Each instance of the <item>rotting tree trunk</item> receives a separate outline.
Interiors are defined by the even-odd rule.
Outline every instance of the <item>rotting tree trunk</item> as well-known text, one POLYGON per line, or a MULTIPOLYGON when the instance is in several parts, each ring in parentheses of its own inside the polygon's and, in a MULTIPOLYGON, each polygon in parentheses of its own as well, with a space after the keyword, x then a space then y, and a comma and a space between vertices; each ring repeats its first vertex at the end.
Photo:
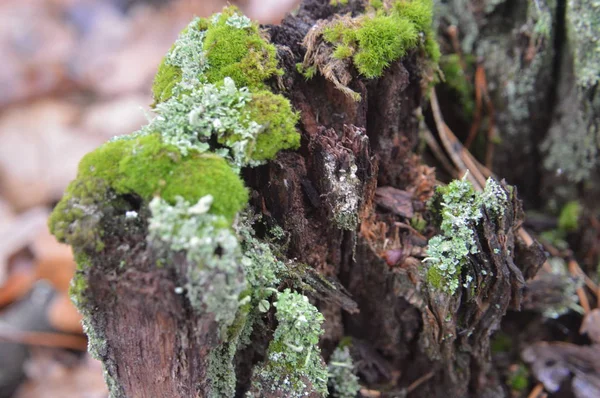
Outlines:
MULTIPOLYGON (((380 79, 363 79, 353 70, 349 87, 363 98, 357 103, 319 74, 308 81, 296 71, 305 51, 300 44, 314 23, 338 13, 362 12, 362 2, 354 1, 343 7, 332 7, 328 1, 308 0, 280 26, 269 27, 271 41, 277 45, 279 61, 285 72, 278 85, 301 115, 302 146, 298 151, 284 151, 264 166, 241 170, 251 194, 251 207, 264 218, 262 228, 277 225, 284 229, 288 243, 282 255, 307 268, 297 272, 325 319, 321 348, 326 360, 343 337, 352 337, 351 353, 363 386, 381 391, 383 396, 446 397, 500 397, 506 395, 490 364, 489 339, 508 307, 518 309, 524 280, 534 275, 542 257, 537 246, 528 248, 516 235, 523 213, 514 193, 500 220, 485 211, 477 231, 478 253, 469 258, 467 266, 476 277, 474 289, 460 287, 453 296, 427 288, 421 263, 428 240, 408 224, 415 214, 432 222, 423 232, 430 237, 436 229, 425 206, 435 187, 434 170, 423 165, 415 153, 418 137, 424 73, 419 52, 415 50, 391 64, 380 79), (375 195, 383 187, 404 199, 404 211, 383 211, 385 203, 375 195), (339 209, 356 206, 358 220, 339 218, 339 209), (349 168, 354 168, 357 180, 347 181, 349 168)), ((104 363, 113 396, 142 397, 185 397, 214 395, 207 372, 211 353, 223 344, 214 315, 196 312, 180 288, 187 285, 190 265, 185 256, 177 253, 161 267, 156 266, 160 253, 148 244, 148 208, 134 198, 126 197, 130 209, 139 212, 134 222, 109 210, 103 209, 104 246, 85 272, 77 271, 86 283, 78 302, 85 315, 92 350, 104 363)), ((276 324, 272 311, 264 315, 263 326, 253 329, 250 345, 235 353, 236 389, 239 397, 262 382, 251 373, 262 360, 276 324)), ((298 281, 284 281, 281 287, 294 286, 298 281)), ((307 396, 320 396, 308 386, 307 396)), ((210 289, 210 278, 201 288, 210 289)))

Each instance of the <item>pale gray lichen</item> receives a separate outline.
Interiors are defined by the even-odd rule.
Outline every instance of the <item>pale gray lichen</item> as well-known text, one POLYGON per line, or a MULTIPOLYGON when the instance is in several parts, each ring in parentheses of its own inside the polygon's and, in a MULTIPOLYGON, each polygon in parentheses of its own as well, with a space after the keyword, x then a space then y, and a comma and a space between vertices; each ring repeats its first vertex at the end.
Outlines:
POLYGON ((255 323, 260 320, 260 314, 268 311, 270 307, 269 298, 278 291, 274 288, 280 283, 281 277, 287 269, 284 263, 277 259, 273 252, 271 245, 256 238, 252 225, 255 220, 251 212, 247 211, 240 214, 234 228, 241 241, 241 247, 243 254, 241 262, 247 281, 247 289, 240 295, 244 297, 238 302, 239 306, 234 322, 228 329, 225 341, 210 353, 208 378, 211 382, 211 397, 233 397, 235 394, 236 376, 233 362, 236 352, 251 343, 250 336, 255 323))
POLYGON ((247 303, 240 306, 234 323, 229 327, 224 340, 219 346, 211 350, 209 357, 209 364, 207 377, 210 382, 211 386, 209 397, 213 398, 230 397, 235 397, 236 378, 234 360, 235 354, 241 347, 242 340, 249 340, 249 332, 252 330, 246 326, 253 321, 250 315, 251 305, 247 303))
MULTIPOLYGON (((320 354, 320 350, 318 346, 319 337, 322 333, 321 325, 324 320, 323 315, 308 300, 306 296, 286 289, 284 292, 280 293, 275 304, 278 325, 267 351, 267 360, 256 368, 254 372, 255 379, 262 380, 261 386, 269 389, 269 392, 292 398, 305 397, 308 388, 324 396, 327 394, 327 385, 328 373, 320 354)), ((250 393, 249 396, 257 396, 250 393)))
POLYGON ((233 27, 240 29, 250 28, 252 26, 252 22, 251 21, 247 16, 238 14, 237 13, 232 15, 227 19, 226 24, 233 27))
POLYGON ((204 72, 208 67, 208 63, 203 46, 205 36, 205 32, 199 29, 200 18, 195 18, 190 22, 185 30, 180 35, 167 55, 165 60, 166 64, 180 68, 182 74, 181 81, 177 82, 173 89, 173 94, 178 95, 187 90, 192 90, 205 80, 204 76, 204 72))
POLYGON ((202 312, 204 308, 215 315, 215 319, 224 327, 231 325, 235 319, 239 303, 239 295, 247 287, 242 266, 242 253, 236 236, 228 226, 228 221, 222 216, 207 213, 212 202, 212 197, 208 194, 193 205, 177 196, 175 205, 171 205, 159 197, 155 197, 149 204, 151 215, 148 228, 149 230, 148 239, 150 243, 160 242, 167 245, 168 249, 175 252, 184 251, 189 264, 187 290, 187 296, 193 308, 202 312))
POLYGON ((547 285, 558 287, 562 294, 555 294, 560 300, 552 302, 543 309, 542 314, 545 318, 556 319, 570 311, 574 311, 583 315, 584 311, 579 302, 579 298, 577 294, 577 289, 581 287, 584 282, 582 277, 572 277, 568 271, 568 267, 564 259, 557 257, 552 257, 548 258, 549 272, 545 272, 540 275, 539 279, 544 280, 548 278, 552 279, 552 276, 559 276, 561 284, 552 283, 547 285))
POLYGON ((216 152, 229 159, 232 164, 239 168, 248 165, 257 165, 261 163, 251 159, 248 154, 248 146, 254 145, 258 135, 264 128, 251 119, 246 106, 252 99, 252 95, 247 88, 237 88, 234 81, 226 76, 221 86, 210 84, 203 84, 198 86, 189 93, 184 93, 156 105, 155 110, 156 116, 148 124, 132 135, 119 137, 114 139, 130 139, 143 135, 160 133, 165 143, 176 146, 185 157, 190 151, 206 152, 212 148, 209 142, 212 137, 216 137, 218 141, 228 148, 216 152))
MULTIPOLYGON (((440 209, 442 221, 440 227, 441 234, 430 239, 427 251, 427 257, 423 261, 429 263, 427 274, 427 279, 430 284, 444 292, 452 294, 460 285, 462 267, 466 264, 469 256, 478 253, 476 228, 482 217, 482 206, 496 217, 501 217, 504 209, 508 204, 508 197, 503 188, 491 178, 487 181, 484 191, 480 193, 475 190, 465 175, 464 179, 452 181, 447 187, 438 188, 438 195, 441 194, 440 209)), ((474 277, 467 275, 464 285, 468 286, 474 277)))
POLYGON ((600 0, 569 0, 567 3, 567 27, 571 42, 574 46, 574 55, 575 67, 578 85, 582 87, 591 87, 600 82, 600 38, 599 34, 600 30, 600 0))
POLYGON ((331 396, 335 398, 355 398, 360 388, 359 380, 355 373, 353 361, 348 347, 338 347, 334 351, 331 357, 328 365, 329 381, 328 383, 332 391, 331 396))
MULTIPOLYGON (((252 217, 249 212, 240 214, 240 221, 235 227, 237 232, 242 240, 242 247, 244 254, 243 264, 248 284, 252 287, 255 298, 264 299, 264 295, 260 293, 261 289, 269 289, 278 285, 281 277, 287 270, 285 264, 276 257, 269 243, 259 240, 255 235, 252 225, 252 217)), ((271 295, 268 292, 267 296, 271 295)))
POLYGON ((590 178, 599 164, 600 134, 600 94, 598 94, 597 85, 600 80, 600 39, 598 35, 600 28, 600 0, 568 0, 565 14, 566 30, 566 41, 560 67, 561 75, 558 91, 559 102, 555 114, 560 115, 555 118, 542 147, 546 154, 543 165, 548 169, 564 175, 573 182, 579 182, 590 178))

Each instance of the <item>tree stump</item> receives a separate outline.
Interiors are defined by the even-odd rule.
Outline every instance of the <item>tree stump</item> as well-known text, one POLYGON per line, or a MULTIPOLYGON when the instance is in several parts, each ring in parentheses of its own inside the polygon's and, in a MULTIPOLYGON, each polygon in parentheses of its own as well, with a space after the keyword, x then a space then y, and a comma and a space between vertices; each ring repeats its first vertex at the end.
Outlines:
MULTIPOLYGON (((417 153, 422 106, 436 69, 436 48, 432 45, 431 3, 426 0, 368 5, 360 1, 337 2, 307 0, 280 25, 260 30, 230 7, 213 19, 196 21, 184 34, 186 40, 198 40, 205 46, 186 53, 172 49, 156 80, 169 83, 155 90, 156 110, 166 121, 177 116, 168 105, 187 97, 192 105, 180 123, 196 122, 211 111, 204 102, 211 78, 218 75, 225 85, 209 86, 214 96, 236 93, 229 106, 242 109, 257 98, 269 98, 274 107, 257 108, 262 112, 285 111, 285 96, 299 115, 297 143, 291 132, 272 155, 260 158, 258 137, 241 142, 235 126, 220 128, 226 116, 213 117, 205 127, 218 132, 204 137, 199 129, 180 154, 181 136, 165 136, 170 126, 159 121, 135 136, 110 143, 82 162, 79 176, 51 218, 51 228, 59 238, 73 245, 79 263, 72 294, 84 317, 91 350, 103 363, 112 397, 253 396, 257 397, 322 396, 356 396, 356 373, 363 388, 380 390, 381 396, 448 397, 498 397, 506 395, 490 363, 489 339, 508 308, 518 309, 525 279, 532 277, 544 258, 537 245, 527 246, 517 235, 523 215, 515 190, 496 183, 501 206, 492 210, 474 191, 465 195, 477 216, 463 226, 472 241, 454 276, 457 288, 442 290, 428 279, 427 240, 440 232, 446 197, 435 193, 435 170, 423 164, 417 153), (256 62, 255 77, 235 77, 235 68, 215 70, 223 32, 234 28, 254 33, 239 63, 256 62), (269 37, 281 72, 269 71, 270 47, 260 41, 269 37), (229 163, 234 177, 238 171, 248 191, 243 191, 221 165, 229 163), (369 48, 368 28, 374 29, 383 41, 369 48), (349 371, 342 385, 332 376, 345 366, 349 371), (396 17, 408 24, 398 42, 396 17), (391 39, 392 56, 378 49, 391 39), (421 6, 421 14, 414 14, 403 3, 421 6), (239 90, 245 78, 252 97, 239 90), (344 366, 329 357, 351 357, 344 366), (170 181, 190 176, 181 186, 170 181), (207 64, 202 57, 188 60, 206 50, 207 64), (153 174, 144 179, 144 166, 153 174), (383 29, 390 20, 394 29, 383 29), (186 76, 189 69, 201 74, 186 76), (199 83, 203 93, 194 94, 199 83)), ((269 119, 258 131, 274 140, 276 128, 287 129, 281 120, 269 119)), ((250 118, 267 117, 249 110, 250 118)), ((240 119, 245 130, 251 119, 240 119)))

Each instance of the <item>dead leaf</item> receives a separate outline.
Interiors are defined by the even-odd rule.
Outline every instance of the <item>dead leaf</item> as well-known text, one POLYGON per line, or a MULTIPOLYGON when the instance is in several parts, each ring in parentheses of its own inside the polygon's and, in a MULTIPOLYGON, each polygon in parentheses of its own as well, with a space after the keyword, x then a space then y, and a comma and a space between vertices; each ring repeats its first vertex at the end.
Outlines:
POLYGON ((587 334, 590 339, 596 344, 600 343, 600 309, 594 309, 585 316, 580 329, 580 334, 587 334))
POLYGON ((377 187, 375 194, 375 203, 381 207, 397 215, 407 218, 412 218, 414 215, 414 211, 412 201, 412 193, 388 186, 384 187, 377 187))
POLYGON ((55 351, 38 349, 33 352, 31 358, 26 362, 25 369, 28 379, 15 394, 14 398, 36 398, 40 397, 51 398, 105 398, 108 394, 108 390, 104 381, 101 363, 86 354, 83 358, 72 363, 75 360, 66 361, 56 357, 55 351))
POLYGON ((530 364, 532 370, 538 380, 543 383, 546 390, 553 393, 559 390, 562 384, 571 378, 571 388, 577 398, 600 397, 600 345, 582 346, 566 343, 554 343, 540 342, 527 347, 522 353, 523 360, 530 364))

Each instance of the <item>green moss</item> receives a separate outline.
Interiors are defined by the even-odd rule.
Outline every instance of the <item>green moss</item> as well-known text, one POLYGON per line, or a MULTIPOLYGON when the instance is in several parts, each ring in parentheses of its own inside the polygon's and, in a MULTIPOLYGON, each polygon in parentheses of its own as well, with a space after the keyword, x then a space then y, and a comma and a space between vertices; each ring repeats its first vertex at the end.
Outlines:
POLYGON ((330 0, 330 5, 337 6, 342 5, 346 5, 348 4, 348 0, 330 0))
POLYGON ((158 68, 158 71, 154 79, 152 90, 155 105, 165 101, 172 97, 174 87, 181 81, 182 75, 181 69, 179 67, 166 63, 166 58, 163 58, 158 68))
POLYGON ((235 24, 242 18, 235 7, 227 7, 207 30, 204 45, 208 62, 210 66, 206 72, 207 81, 215 83, 220 82, 226 77, 232 78, 238 86, 260 88, 264 87, 263 81, 279 73, 275 46, 269 43, 261 37, 258 25, 247 20, 235 24))
POLYGON ((336 48, 333 53, 333 57, 341 60, 344 59, 352 57, 354 53, 354 48, 348 45, 343 44, 339 44, 336 48))
POLYGON ((295 126, 299 119, 299 114, 294 112, 289 101, 281 95, 277 95, 265 90, 253 94, 252 100, 248 105, 248 110, 250 119, 262 126, 262 130, 257 136, 255 146, 249 157, 256 161, 261 161, 273 159, 279 150, 290 149, 297 149, 300 145, 300 136, 296 130, 295 126))
POLYGON ((377 10, 383 8, 383 1, 381 0, 369 0, 369 4, 373 9, 377 10))
POLYGON ((396 1, 393 5, 393 13, 397 14, 398 16, 406 18, 413 23, 418 31, 429 33, 431 31, 433 22, 433 0, 408 1, 402 0, 400 1, 396 1))
POLYGON ((437 65, 442 56, 439 44, 436 39, 433 30, 430 35, 426 36, 424 45, 425 51, 430 61, 435 65, 437 65))
POLYGON ((418 0, 406 1, 402 0, 393 2, 387 10, 381 2, 370 2, 372 10, 368 14, 352 19, 345 19, 341 18, 333 21, 323 29, 322 33, 324 40, 334 45, 333 57, 339 59, 353 58, 354 64, 360 73, 367 78, 373 78, 381 76, 385 68, 392 62, 402 57, 410 50, 420 45, 424 48, 428 57, 435 63, 439 60, 440 53, 432 27, 433 13, 433 4, 431 0, 418 0), (421 39, 419 33, 423 34, 421 39))
POLYGON ((511 389, 518 392, 524 392, 528 388, 529 384, 529 373, 526 366, 522 364, 516 365, 515 364, 515 368, 511 370, 507 382, 511 389))
POLYGON ((304 76, 306 80, 310 80, 311 79, 315 76, 317 71, 317 67, 315 65, 311 66, 305 68, 303 64, 299 63, 295 66, 297 67, 297 71, 304 76))
POLYGON ((84 307, 86 300, 84 294, 88 287, 87 280, 85 276, 85 271, 89 269, 92 265, 91 260, 87 255, 82 252, 76 252, 74 256, 77 265, 77 269, 71 281, 69 289, 69 294, 73 303, 78 309, 82 309, 84 307))
POLYGON ((58 240, 80 248, 93 247, 97 250, 101 250, 103 246, 101 240, 102 232, 97 228, 106 206, 117 207, 115 194, 134 194, 147 201, 157 194, 161 197, 173 204, 177 196, 193 202, 206 195, 212 195, 216 203, 211 209, 212 213, 222 215, 231 221, 237 212, 244 207, 248 199, 248 194, 242 182, 224 159, 216 155, 193 153, 185 157, 173 146, 164 144, 158 134, 151 134, 107 143, 85 156, 80 163, 77 179, 70 184, 61 200, 49 218, 49 228, 58 240))
POLYGON ((104 248, 101 238, 103 233, 99 226, 103 212, 104 206, 110 205, 114 198, 110 193, 104 180, 97 178, 89 178, 85 179, 77 179, 70 183, 61 200, 51 214, 48 220, 49 231, 61 242, 66 243, 79 248, 100 251, 104 248))
POLYGON ((558 226, 560 230, 567 232, 571 232, 576 231, 579 227, 579 218, 582 212, 581 204, 577 201, 571 201, 566 204, 562 209, 558 221, 558 226))
POLYGON ((441 57, 439 64, 445 79, 444 84, 445 84, 456 93, 461 104, 466 118, 470 119, 473 114, 475 107, 475 98, 473 84, 469 82, 460 63, 460 57, 456 54, 451 54, 441 57))
POLYGON ((491 351, 493 354, 506 353, 510 353, 513 343, 511 337, 507 334, 501 331, 494 334, 490 342, 491 346, 491 351))
POLYGON ((158 133, 146 136, 137 137, 127 140, 120 140, 107 143, 85 156, 80 163, 78 178, 83 180, 88 178, 101 179, 118 194, 135 194, 148 201, 154 196, 160 196, 170 203, 174 203, 177 195, 186 200, 194 202, 205 195, 213 195, 214 203, 210 213, 222 215, 230 219, 246 205, 248 195, 242 181, 231 169, 224 159, 216 155, 192 153, 184 157, 173 145, 165 145, 158 133))
POLYGON ((155 104, 161 103, 172 97, 175 90, 179 93, 188 92, 199 84, 207 83, 222 84, 225 77, 231 78, 238 87, 248 87, 252 89, 261 89, 266 87, 263 81, 282 73, 277 64, 276 47, 264 39, 257 24, 241 14, 235 6, 229 6, 209 20, 197 18, 182 31, 179 38, 161 63, 154 81, 153 90, 155 104))
POLYGON ((413 24, 407 18, 397 18, 393 16, 374 16, 376 17, 365 20, 361 28, 356 31, 356 36, 359 48, 353 59, 356 66, 360 73, 369 78, 377 77, 382 75, 384 69, 393 61, 405 55, 408 50, 417 44, 418 32, 413 24))

